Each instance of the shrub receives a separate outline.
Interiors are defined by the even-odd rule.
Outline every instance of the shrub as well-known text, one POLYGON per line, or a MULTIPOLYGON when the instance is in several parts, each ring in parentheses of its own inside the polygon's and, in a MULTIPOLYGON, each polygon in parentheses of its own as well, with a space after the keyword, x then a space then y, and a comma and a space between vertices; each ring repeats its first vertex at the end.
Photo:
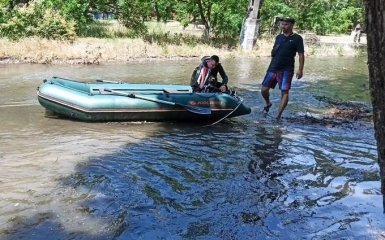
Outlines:
POLYGON ((69 40, 73 41, 76 36, 75 29, 75 25, 73 22, 65 20, 61 15, 51 8, 44 8, 41 0, 35 0, 27 6, 20 7, 16 7, 12 10, 8 12, 5 9, 1 10, 0 31, 0 36, 15 40, 24 37, 36 36, 51 39, 69 40))
POLYGON ((64 19, 61 15, 51 9, 47 9, 44 13, 43 18, 38 20, 38 24, 36 27, 36 34, 37 36, 49 39, 68 40, 73 41, 76 36, 75 27, 75 23, 64 19))

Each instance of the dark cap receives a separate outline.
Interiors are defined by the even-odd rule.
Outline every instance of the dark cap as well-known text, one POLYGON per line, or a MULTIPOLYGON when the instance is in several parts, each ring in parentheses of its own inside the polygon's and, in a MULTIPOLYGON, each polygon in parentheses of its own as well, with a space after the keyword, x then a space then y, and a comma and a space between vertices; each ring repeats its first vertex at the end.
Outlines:
POLYGON ((281 17, 280 20, 281 21, 290 23, 295 24, 295 22, 294 18, 288 17, 281 17))

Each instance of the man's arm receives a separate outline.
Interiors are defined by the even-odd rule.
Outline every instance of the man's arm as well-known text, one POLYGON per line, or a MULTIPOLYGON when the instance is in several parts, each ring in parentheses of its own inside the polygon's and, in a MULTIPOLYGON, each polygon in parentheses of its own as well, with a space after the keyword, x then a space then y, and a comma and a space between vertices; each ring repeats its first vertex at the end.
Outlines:
POLYGON ((218 71, 222 79, 222 85, 226 85, 228 82, 228 77, 225 72, 224 69, 220 63, 218 66, 218 71))
POLYGON ((298 79, 302 78, 303 74, 303 73, 305 58, 303 51, 302 53, 298 53, 299 59, 299 66, 298 70, 296 74, 297 79, 298 79))

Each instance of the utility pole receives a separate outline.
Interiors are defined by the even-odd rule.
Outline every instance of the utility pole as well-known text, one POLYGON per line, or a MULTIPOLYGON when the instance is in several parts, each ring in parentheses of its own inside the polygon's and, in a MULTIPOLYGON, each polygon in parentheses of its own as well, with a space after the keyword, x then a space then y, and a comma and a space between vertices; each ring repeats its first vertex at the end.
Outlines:
POLYGON ((248 9, 247 15, 243 23, 241 33, 240 39, 241 41, 241 48, 245 50, 252 50, 255 45, 257 39, 257 35, 259 30, 259 21, 258 16, 259 8, 261 0, 250 0, 250 3, 248 9))

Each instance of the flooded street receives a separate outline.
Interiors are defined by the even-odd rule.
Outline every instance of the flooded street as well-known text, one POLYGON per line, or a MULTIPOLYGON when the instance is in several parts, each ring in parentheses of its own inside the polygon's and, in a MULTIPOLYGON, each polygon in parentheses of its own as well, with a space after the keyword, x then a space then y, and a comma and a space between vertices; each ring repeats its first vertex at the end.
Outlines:
POLYGON ((321 99, 358 103, 369 106, 368 77, 365 57, 349 58, 307 58, 303 80, 294 80, 289 104, 280 122, 273 121, 281 94, 277 89, 271 92, 272 104, 271 115, 264 117, 262 113, 263 103, 260 93, 260 84, 270 59, 230 59, 222 61, 231 84, 244 99, 245 104, 253 108, 251 114, 224 121, 210 127, 189 123, 149 123, 133 122, 88 123, 57 118, 46 113, 37 100, 36 89, 46 77, 57 76, 85 81, 98 79, 136 83, 188 84, 197 61, 167 61, 93 66, 77 65, 0 65, 0 177, 0 240, 27 239, 192 239, 385 239, 385 226, 373 126, 371 122, 359 119, 332 120, 326 124, 308 119, 319 119, 328 115, 329 104, 321 99))

